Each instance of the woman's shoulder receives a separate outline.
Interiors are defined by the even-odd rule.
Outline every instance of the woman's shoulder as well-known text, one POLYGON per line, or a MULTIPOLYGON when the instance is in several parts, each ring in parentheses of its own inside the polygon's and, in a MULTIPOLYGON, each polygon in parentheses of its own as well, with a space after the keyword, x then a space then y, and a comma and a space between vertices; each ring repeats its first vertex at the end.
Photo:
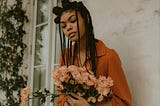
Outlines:
POLYGON ((106 46, 102 40, 97 39, 96 42, 97 55, 100 56, 106 56, 111 58, 112 57, 117 57, 118 55, 115 49, 111 48, 110 49, 107 45, 106 46))

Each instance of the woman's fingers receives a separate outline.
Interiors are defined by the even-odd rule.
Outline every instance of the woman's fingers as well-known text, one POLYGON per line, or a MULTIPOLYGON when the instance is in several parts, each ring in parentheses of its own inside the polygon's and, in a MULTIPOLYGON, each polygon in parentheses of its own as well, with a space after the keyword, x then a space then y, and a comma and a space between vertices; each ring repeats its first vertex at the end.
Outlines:
POLYGON ((74 106, 72 102, 73 101, 68 100, 64 102, 64 106, 74 106))
POLYGON ((70 94, 70 97, 76 100, 83 100, 84 98, 75 94, 71 93, 73 94, 70 94))
POLYGON ((68 99, 69 103, 73 106, 81 106, 83 104, 85 106, 90 106, 88 102, 82 97, 79 96, 75 94, 70 94, 73 96, 69 96, 68 99), (75 98, 76 98, 76 99, 75 100, 75 98))
POLYGON ((69 106, 68 102, 66 100, 63 105, 64 106, 69 106))
POLYGON ((75 105, 78 100, 79 99, 74 99, 74 98, 69 96, 67 101, 69 105, 70 106, 77 106, 75 105))
POLYGON ((90 106, 88 102, 82 97, 79 96, 75 94, 69 94, 71 95, 67 96, 67 100, 64 104, 64 106, 82 106, 83 103, 83 106, 90 106))
POLYGON ((71 98, 75 100, 78 100, 84 101, 86 100, 82 97, 75 94, 70 94, 72 95, 71 98), (75 98, 76 98, 77 99, 75 99, 75 98))
POLYGON ((73 94, 71 94, 68 96, 74 99, 77 100, 79 99, 79 95, 78 97, 77 95, 72 93, 73 94))

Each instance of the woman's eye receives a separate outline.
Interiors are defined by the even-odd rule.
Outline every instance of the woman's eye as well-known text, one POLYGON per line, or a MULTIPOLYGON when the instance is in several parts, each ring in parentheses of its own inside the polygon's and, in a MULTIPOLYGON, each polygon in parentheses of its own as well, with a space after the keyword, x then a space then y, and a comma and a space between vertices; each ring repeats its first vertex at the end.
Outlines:
POLYGON ((67 26, 63 24, 62 25, 61 23, 61 27, 64 28, 67 26))
POLYGON ((76 22, 76 18, 73 18, 69 21, 72 23, 76 22))

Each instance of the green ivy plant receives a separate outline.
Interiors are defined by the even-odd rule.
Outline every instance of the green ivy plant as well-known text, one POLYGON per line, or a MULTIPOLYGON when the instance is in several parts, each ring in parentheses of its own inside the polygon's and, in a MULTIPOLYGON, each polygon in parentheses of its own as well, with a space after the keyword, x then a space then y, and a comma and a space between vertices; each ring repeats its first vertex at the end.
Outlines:
POLYGON ((28 20, 27 15, 26 17, 25 12, 22 8, 22 0, 15 0, 15 2, 13 5, 9 6, 7 4, 10 0, 9 1, 5 0, 1 0, 0 5, 0 92, 3 92, 5 97, 4 100, 0 100, 0 106, 19 106, 21 102, 20 95, 21 89, 25 87, 27 84, 27 76, 25 76, 21 67, 23 63, 23 59, 24 51, 27 46, 23 41, 23 37, 26 33, 24 29, 24 24, 29 21, 28 20))
POLYGON ((61 95, 59 94, 51 93, 50 91, 45 88, 43 89, 37 90, 31 94, 32 98, 29 97, 31 96, 28 97, 29 99, 38 98, 40 102, 40 104, 44 104, 46 102, 46 98, 49 97, 50 97, 50 102, 54 102, 55 98, 59 97, 61 95))

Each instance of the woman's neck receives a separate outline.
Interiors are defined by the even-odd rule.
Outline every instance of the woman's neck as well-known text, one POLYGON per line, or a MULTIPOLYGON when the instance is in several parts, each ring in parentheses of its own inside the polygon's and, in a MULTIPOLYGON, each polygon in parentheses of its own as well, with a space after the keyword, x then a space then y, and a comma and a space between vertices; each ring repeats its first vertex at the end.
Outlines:
POLYGON ((79 60, 78 61, 80 66, 84 66, 86 59, 86 42, 85 38, 80 40, 79 51, 78 50, 77 54, 79 58, 79 60))

